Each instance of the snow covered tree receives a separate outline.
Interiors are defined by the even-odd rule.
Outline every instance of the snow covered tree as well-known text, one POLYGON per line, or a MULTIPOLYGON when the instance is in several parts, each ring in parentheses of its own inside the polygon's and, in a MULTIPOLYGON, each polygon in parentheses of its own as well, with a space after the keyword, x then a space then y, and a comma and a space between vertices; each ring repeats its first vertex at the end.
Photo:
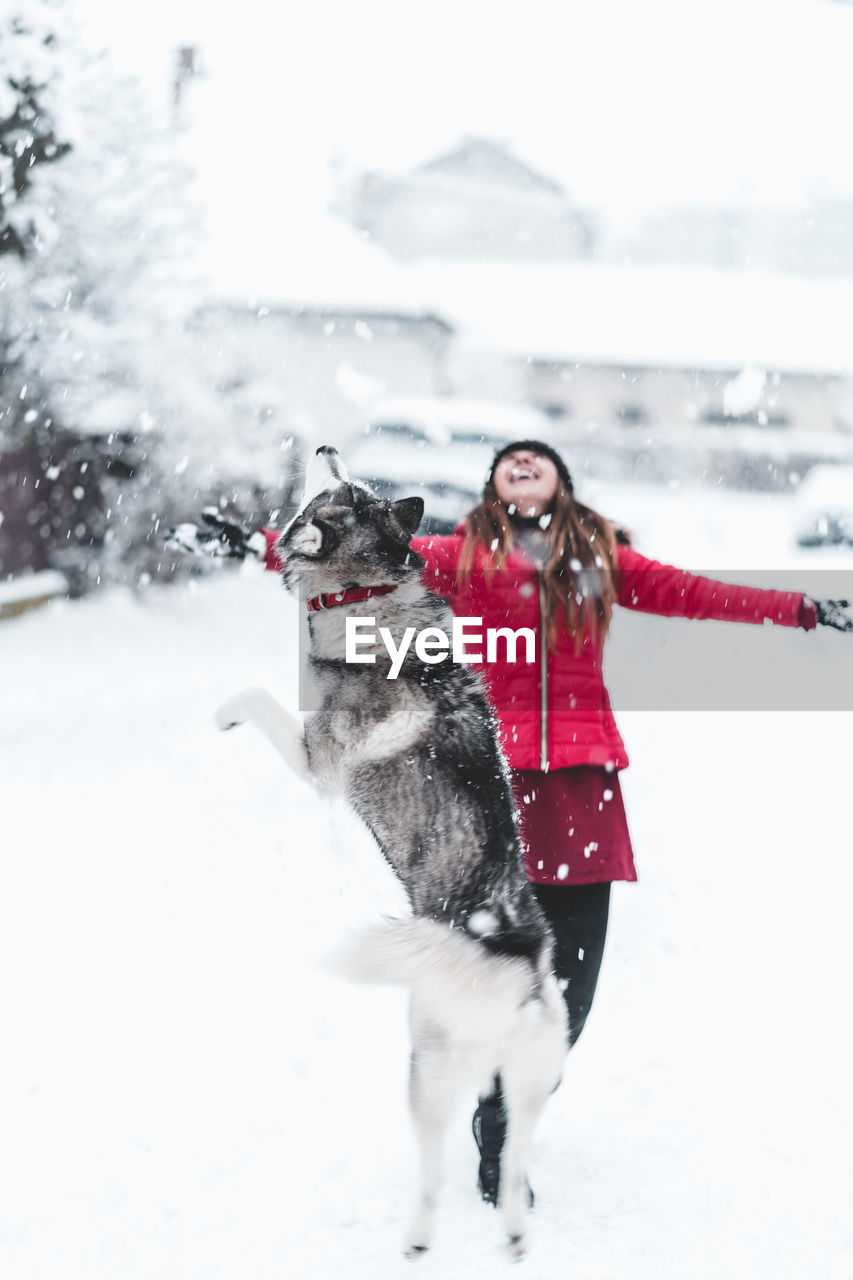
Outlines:
POLYGON ((51 47, 56 40, 55 13, 45 3, 30 3, 0 17, 0 254, 12 252, 22 255, 37 239, 37 225, 30 207, 22 200, 31 185, 34 167, 58 159, 68 151, 69 143, 58 139, 53 114, 57 68, 51 47))
MULTIPOLYGON (((49 167, 29 165, 26 182, 17 182, 11 233, 19 253, 3 261, 2 339, 5 350, 5 444, 38 449, 47 494, 38 527, 54 546, 52 561, 71 571, 82 587, 86 578, 119 577, 126 554, 153 526, 152 498, 146 491, 155 480, 154 451, 137 442, 168 403, 168 376, 188 298, 181 297, 181 278, 187 254, 184 175, 170 155, 171 141, 134 84, 115 75, 104 56, 94 56, 83 44, 63 0, 18 0, 4 51, 5 86, 24 85, 36 128, 43 123, 58 162, 49 167), (61 478, 66 500, 49 505, 61 478), (125 491, 112 491, 109 479, 123 477, 125 491), (41 116, 41 98, 50 102, 49 117, 41 116), (63 130, 61 152, 54 139, 63 130)), ((11 149, 36 145, 20 132, 11 149)))
MULTIPOLYGON (((0 15, 0 256, 14 254, 19 258, 38 247, 40 229, 45 230, 41 205, 30 194, 37 167, 61 158, 69 149, 68 141, 59 141, 54 117, 61 66, 55 53, 57 15, 52 6, 39 0, 32 0, 0 15)), ((16 362, 10 348, 10 335, 7 321, 10 299, 10 274, 0 261, 0 387, 15 382, 16 362)), ((26 379, 19 379, 18 395, 9 399, 0 422, 0 441, 21 435, 23 423, 33 423, 35 415, 28 400, 26 379)))
POLYGON ((222 393, 209 335, 192 321, 203 296, 191 265, 200 228, 189 194, 191 175, 177 154, 174 136, 135 82, 117 75, 104 54, 93 54, 81 39, 64 0, 15 0, 13 15, 6 20, 0 67, 8 119, 30 120, 4 133, 12 167, 4 206, 10 248, 0 262, 0 449, 31 468, 34 450, 41 469, 40 495, 27 513, 34 539, 48 543, 50 565, 67 570, 80 590, 102 581, 131 580, 163 572, 162 529, 203 501, 221 501, 240 490, 241 506, 263 505, 236 458, 225 457, 221 442, 233 439, 233 407, 222 393), (32 156, 18 179, 16 159, 32 156))

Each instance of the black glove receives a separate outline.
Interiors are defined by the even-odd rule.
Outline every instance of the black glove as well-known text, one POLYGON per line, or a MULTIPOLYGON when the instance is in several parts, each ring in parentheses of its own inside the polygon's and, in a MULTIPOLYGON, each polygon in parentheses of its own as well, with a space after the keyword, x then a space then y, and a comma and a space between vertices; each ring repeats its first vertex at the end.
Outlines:
POLYGON ((204 555, 214 558, 232 558, 243 560, 249 554, 258 554, 260 547, 252 542, 259 535, 247 532, 238 525, 223 518, 217 508, 206 508, 201 513, 202 519, 209 527, 206 531, 191 523, 176 526, 168 531, 166 545, 193 555, 204 555))
POLYGON ((853 611, 851 611, 849 602, 845 600, 825 600, 815 602, 818 624, 832 627, 843 632, 853 632, 853 611))

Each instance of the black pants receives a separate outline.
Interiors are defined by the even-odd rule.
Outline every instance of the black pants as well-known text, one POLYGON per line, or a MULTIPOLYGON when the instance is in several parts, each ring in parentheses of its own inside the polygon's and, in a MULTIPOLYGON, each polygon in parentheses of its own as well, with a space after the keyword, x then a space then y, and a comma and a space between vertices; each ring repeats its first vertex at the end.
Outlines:
POLYGON ((554 969, 566 1003, 569 1019, 569 1048, 574 1045, 582 1032, 593 1001, 603 954, 609 911, 610 881, 585 885, 561 886, 532 884, 533 891, 549 922, 555 938, 554 969))

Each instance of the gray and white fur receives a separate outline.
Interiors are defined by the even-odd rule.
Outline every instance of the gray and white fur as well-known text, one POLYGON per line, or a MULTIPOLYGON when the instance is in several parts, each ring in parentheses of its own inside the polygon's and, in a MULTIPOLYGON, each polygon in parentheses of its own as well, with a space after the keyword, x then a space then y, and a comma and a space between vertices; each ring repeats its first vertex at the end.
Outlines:
POLYGON ((412 1041, 410 1103, 421 1154, 421 1185, 404 1250, 409 1257, 420 1257, 431 1244, 443 1136, 455 1104, 468 1088, 486 1092, 499 1071, 509 1120, 501 1167, 501 1209, 512 1257, 524 1254, 527 1210, 526 1167, 532 1131, 546 1100, 558 1083, 567 1041, 565 1006, 551 969, 551 933, 524 874, 508 769, 498 743, 497 726, 479 677, 469 666, 447 661, 432 666, 420 661, 411 644, 396 679, 388 679, 390 658, 379 644, 374 665, 345 662, 345 617, 371 617, 389 630, 398 646, 406 627, 452 629, 450 608, 421 584, 422 561, 408 545, 423 515, 420 498, 384 502, 348 478, 335 449, 323 448, 310 461, 302 506, 277 543, 285 586, 302 599, 364 585, 395 584, 391 593, 309 614, 311 676, 320 696, 318 709, 299 722, 262 689, 245 690, 218 709, 217 722, 222 729, 253 720, 295 770, 322 790, 342 793, 372 832, 411 900, 413 919, 385 922, 354 942, 340 958, 349 975, 363 980, 397 982, 410 986, 412 1041))

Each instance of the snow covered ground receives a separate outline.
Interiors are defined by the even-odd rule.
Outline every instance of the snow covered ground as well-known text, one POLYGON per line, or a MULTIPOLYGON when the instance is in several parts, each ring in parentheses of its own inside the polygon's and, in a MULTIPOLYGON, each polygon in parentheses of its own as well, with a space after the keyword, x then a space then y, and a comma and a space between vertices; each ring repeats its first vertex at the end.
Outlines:
MULTIPOLYGON (((58 603, 0 626, 0 831, 3 883, 0 898, 0 1024, 3 1028, 0 1187, 0 1270, 6 1280, 129 1280, 133 1277, 388 1278, 411 1274, 398 1253, 416 1171, 405 1101, 407 1042, 403 993, 352 987, 322 971, 321 954, 350 928, 403 903, 369 837, 343 808, 318 801, 251 730, 218 736, 210 719, 217 701, 244 683, 264 683, 296 705, 295 609, 273 577, 247 567, 182 588, 58 603)), ((623 776, 641 883, 617 886, 598 1002, 538 1134, 530 1176, 537 1193, 532 1252, 519 1271, 535 1280, 716 1280, 731 1276, 779 1280, 848 1280, 853 1272, 849 905, 853 888, 849 791, 853 713, 625 712, 619 718, 634 764, 623 776)), ((699 568, 735 567, 744 531, 757 568, 770 568, 784 509, 756 497, 605 493, 609 511, 635 524, 642 550, 699 568)), ((504 1266, 499 1220, 474 1192, 475 1153, 465 1107, 448 1143, 446 1188, 434 1253, 417 1265, 425 1276, 494 1280, 504 1266)), ((755 629, 769 656, 784 644, 790 671, 819 659, 850 689, 851 637, 755 629)), ((610 660, 640 666, 683 625, 725 636, 725 624, 683 624, 619 614, 610 660)))

